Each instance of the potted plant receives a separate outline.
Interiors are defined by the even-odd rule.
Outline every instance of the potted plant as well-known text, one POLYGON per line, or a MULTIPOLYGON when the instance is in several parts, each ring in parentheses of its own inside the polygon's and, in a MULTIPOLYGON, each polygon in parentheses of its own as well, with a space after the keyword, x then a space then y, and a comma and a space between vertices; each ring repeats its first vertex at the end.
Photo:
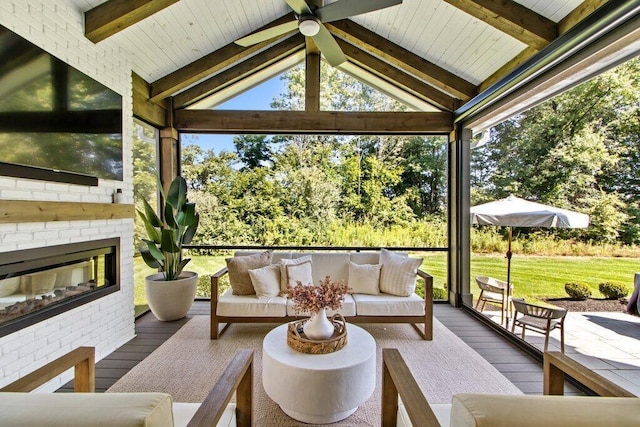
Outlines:
POLYGON ((199 223, 199 215, 196 211, 194 203, 188 201, 186 180, 178 175, 172 182, 167 194, 162 191, 162 211, 164 215, 164 222, 144 198, 144 212, 137 210, 138 214, 142 220, 149 239, 144 239, 146 246, 140 250, 141 256, 148 266, 160 271, 145 278, 145 292, 150 309, 159 320, 166 321, 176 320, 185 316, 189 310, 194 300, 197 288, 198 275, 194 272, 182 271, 191 258, 183 258, 183 245, 188 244, 192 241, 199 223))

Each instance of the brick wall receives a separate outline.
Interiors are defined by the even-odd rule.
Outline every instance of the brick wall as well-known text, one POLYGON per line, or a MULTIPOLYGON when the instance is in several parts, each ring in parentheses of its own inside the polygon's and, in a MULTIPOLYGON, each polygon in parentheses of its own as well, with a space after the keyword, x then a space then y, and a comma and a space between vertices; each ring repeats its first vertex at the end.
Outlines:
MULTIPOLYGON (((69 221, 30 223, 0 224, 0 258, 2 252, 113 237, 121 237, 121 290, 75 309, 7 336, 0 338, 0 387, 79 346, 95 346, 99 360, 132 338, 134 334, 133 281, 133 219, 121 220, 69 221)), ((0 0, 0 23, 11 30, 122 95, 123 109, 124 182, 100 180, 98 187, 90 187, 5 177, 0 177, 0 199, 15 200, 35 200, 110 203, 115 188, 122 188, 126 203, 132 203, 132 146, 131 63, 126 53, 106 40, 96 45, 83 37, 83 14, 71 0, 0 0)), ((48 391, 56 389, 69 378, 69 374, 48 384, 43 390, 48 391)))

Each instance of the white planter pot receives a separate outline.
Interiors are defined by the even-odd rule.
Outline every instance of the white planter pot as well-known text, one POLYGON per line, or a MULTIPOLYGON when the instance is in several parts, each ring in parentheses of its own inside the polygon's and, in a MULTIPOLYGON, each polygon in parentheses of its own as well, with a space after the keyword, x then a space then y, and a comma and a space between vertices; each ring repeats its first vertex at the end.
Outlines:
POLYGON ((164 273, 158 273, 145 277, 145 290, 147 301, 152 312, 158 320, 165 321, 172 321, 184 318, 191 307, 195 297, 197 289, 198 274, 194 272, 183 272, 178 280, 168 281, 164 280, 164 273))

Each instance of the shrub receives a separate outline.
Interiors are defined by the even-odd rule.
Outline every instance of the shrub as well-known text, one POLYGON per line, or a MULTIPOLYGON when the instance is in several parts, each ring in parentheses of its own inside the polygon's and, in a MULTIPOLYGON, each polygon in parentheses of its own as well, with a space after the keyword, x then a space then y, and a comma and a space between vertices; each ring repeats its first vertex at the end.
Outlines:
POLYGON ((211 275, 199 275, 197 285, 196 297, 211 297, 211 275))
POLYGON ((569 297, 580 300, 585 300, 591 297, 592 292, 588 285, 581 283, 566 283, 564 288, 569 297))
POLYGON ((442 288, 434 288, 433 291, 433 299, 436 300, 448 300, 448 293, 446 289, 442 288))
POLYGON ((620 299, 624 297, 629 293, 629 289, 626 285, 619 283, 608 282, 604 282, 599 284, 599 290, 603 295, 607 299, 620 299))

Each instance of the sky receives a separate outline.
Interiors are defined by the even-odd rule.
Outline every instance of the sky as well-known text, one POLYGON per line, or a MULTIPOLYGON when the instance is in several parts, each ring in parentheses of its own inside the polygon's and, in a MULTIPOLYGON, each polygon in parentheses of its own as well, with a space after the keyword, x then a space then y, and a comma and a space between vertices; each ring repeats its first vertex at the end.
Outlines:
MULTIPOLYGON (((285 91, 283 82, 278 75, 247 91, 240 95, 233 98, 226 102, 215 107, 215 109, 228 110, 272 110, 270 104, 274 97, 285 91)), ((197 143, 205 150, 213 149, 216 154, 223 150, 233 152, 235 149, 232 142, 234 135, 225 135, 197 134, 197 143)), ((191 140, 189 136, 183 135, 185 143, 189 144, 191 140)))

